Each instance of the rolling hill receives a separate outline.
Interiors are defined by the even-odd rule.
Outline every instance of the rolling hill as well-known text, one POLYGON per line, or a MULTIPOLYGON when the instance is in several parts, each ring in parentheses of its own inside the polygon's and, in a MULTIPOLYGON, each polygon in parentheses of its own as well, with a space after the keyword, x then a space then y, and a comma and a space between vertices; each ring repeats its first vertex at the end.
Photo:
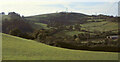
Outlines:
POLYGON ((86 20, 88 17, 88 15, 80 13, 70 12, 69 13, 65 12, 61 12, 59 13, 55 13, 45 14, 32 16, 26 17, 24 18, 27 19, 29 21, 37 23, 43 23, 47 24, 51 23, 55 24, 53 23, 60 23, 70 25, 71 24, 78 23, 82 23, 86 22, 86 20))
POLYGON ((33 40, 29 40, 13 36, 5 34, 1 34, 3 35, 2 39, 3 37, 2 41, 3 41, 2 45, 3 49, 3 60, 117 60, 118 58, 118 53, 108 52, 102 52, 90 51, 74 50, 67 49, 61 48, 50 46, 40 43, 37 42, 33 40))
POLYGON ((61 26, 71 25, 80 24, 82 25, 82 29, 84 30, 91 31, 102 31, 100 32, 107 31, 113 31, 118 32, 118 23, 114 21, 115 22, 111 21, 110 20, 111 17, 110 16, 106 16, 102 15, 104 16, 98 15, 96 16, 88 15, 80 13, 71 12, 67 13, 65 12, 61 12, 59 13, 55 13, 45 14, 32 16, 26 17, 24 18, 26 19, 30 22, 33 22, 35 26, 33 26, 33 28, 37 27, 37 29, 41 29, 41 28, 45 29, 49 27, 46 26, 56 27, 61 26))

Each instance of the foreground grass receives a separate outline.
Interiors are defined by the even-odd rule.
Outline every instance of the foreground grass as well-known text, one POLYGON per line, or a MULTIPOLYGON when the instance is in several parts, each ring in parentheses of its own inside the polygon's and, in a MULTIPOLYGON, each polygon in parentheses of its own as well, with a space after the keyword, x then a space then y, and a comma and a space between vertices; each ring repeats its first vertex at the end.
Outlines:
POLYGON ((99 52, 87 51, 77 50, 73 50, 61 48, 50 46, 40 43, 39 43, 35 41, 24 39, 17 37, 5 34, 3 34, 3 40, 2 38, 3 42, 3 60, 117 60, 118 58, 118 53, 108 52, 99 52))

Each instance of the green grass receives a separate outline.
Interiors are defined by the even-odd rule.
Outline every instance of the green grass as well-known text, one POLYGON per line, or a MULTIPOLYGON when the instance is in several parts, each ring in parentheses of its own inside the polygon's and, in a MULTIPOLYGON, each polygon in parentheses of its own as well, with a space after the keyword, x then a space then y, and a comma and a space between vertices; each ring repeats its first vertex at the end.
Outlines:
POLYGON ((118 58, 118 53, 108 52, 101 52, 87 51, 77 50, 73 50, 61 48, 50 46, 40 43, 37 42, 32 40, 29 40, 17 37, 5 34, 3 34, 3 40, 2 38, 3 42, 2 44, 3 50, 3 60, 117 60, 118 58))
POLYGON ((46 29, 50 29, 47 27, 47 24, 41 23, 35 23, 35 27, 34 25, 33 28, 38 29, 42 28, 46 29))
POLYGON ((49 29, 47 26, 47 24, 41 23, 35 23, 30 25, 35 29, 49 29))
POLYGON ((86 33, 85 32, 75 31, 68 31, 64 34, 72 36, 75 35, 82 33, 86 33))
POLYGON ((88 20, 89 22, 96 21, 100 21, 101 22, 105 20, 103 19, 90 19, 88 20))
POLYGON ((100 26, 104 24, 107 24, 109 22, 105 21, 103 22, 93 22, 82 24, 82 26, 87 27, 100 26))
POLYGON ((105 31, 118 30, 118 23, 114 22, 111 22, 105 21, 103 22, 94 22, 83 24, 82 25, 86 30, 95 31, 93 30, 101 31, 105 31))

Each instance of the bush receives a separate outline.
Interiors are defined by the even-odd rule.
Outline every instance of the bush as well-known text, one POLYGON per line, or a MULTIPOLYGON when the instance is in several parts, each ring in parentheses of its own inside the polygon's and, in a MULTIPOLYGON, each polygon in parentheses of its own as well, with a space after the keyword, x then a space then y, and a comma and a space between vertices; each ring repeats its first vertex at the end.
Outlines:
POLYGON ((8 33, 11 35, 17 36, 21 36, 22 32, 18 29, 16 28, 12 30, 8 33))
POLYGON ((18 29, 16 28, 12 30, 8 33, 11 35, 20 37, 28 39, 34 39, 34 38, 31 33, 23 33, 18 29))

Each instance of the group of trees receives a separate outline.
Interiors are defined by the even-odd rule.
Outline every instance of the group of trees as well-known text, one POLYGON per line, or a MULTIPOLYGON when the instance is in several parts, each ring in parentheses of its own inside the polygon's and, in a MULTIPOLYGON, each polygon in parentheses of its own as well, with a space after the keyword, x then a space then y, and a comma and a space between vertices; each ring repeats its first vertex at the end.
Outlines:
POLYGON ((16 28, 12 30, 10 30, 10 32, 8 34, 20 37, 28 39, 34 39, 34 36, 33 38, 32 33, 23 33, 20 29, 16 28))
POLYGON ((79 24, 74 24, 76 25, 72 25, 66 26, 66 29, 64 30, 76 31, 81 31, 81 27, 83 27, 79 24))
POLYGON ((5 16, 9 17, 2 20, 2 32, 4 33, 13 35, 25 38, 32 38, 30 37, 29 37, 28 33, 32 33, 33 31, 33 29, 29 22, 26 22, 26 20, 18 14, 14 12, 11 12, 7 15, 5 16))
POLYGON ((59 30, 64 30, 77 31, 81 31, 81 25, 80 24, 77 24, 73 25, 67 25, 69 26, 64 25, 56 27, 58 31, 59 30))
POLYGON ((102 22, 98 20, 96 19, 103 19, 101 20, 105 21, 118 22, 119 22, 120 17, 116 16, 112 16, 100 14, 99 15, 95 15, 89 16, 89 19, 93 21, 90 22, 102 22))

